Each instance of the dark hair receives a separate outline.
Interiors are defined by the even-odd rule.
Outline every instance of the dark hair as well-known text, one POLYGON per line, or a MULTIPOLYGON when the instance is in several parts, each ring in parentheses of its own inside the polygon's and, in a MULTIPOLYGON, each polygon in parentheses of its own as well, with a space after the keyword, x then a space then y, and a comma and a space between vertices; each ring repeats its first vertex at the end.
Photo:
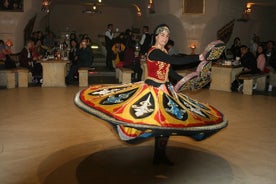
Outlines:
POLYGON ((149 26, 143 26, 143 28, 147 30, 148 32, 149 30, 149 26))
POLYGON ((168 25, 166 24, 159 24, 159 25, 155 27, 157 28, 155 28, 153 33, 152 36, 151 41, 151 45, 154 45, 156 41, 155 37, 158 35, 157 30, 162 27, 166 27, 170 29, 168 25))
POLYGON ((272 43, 273 47, 275 44, 276 43, 272 40, 268 40, 267 43, 272 43))
POLYGON ((245 45, 241 45, 240 48, 249 48, 245 45))
POLYGON ((167 45, 171 45, 174 46, 174 41, 170 39, 169 38, 167 45))

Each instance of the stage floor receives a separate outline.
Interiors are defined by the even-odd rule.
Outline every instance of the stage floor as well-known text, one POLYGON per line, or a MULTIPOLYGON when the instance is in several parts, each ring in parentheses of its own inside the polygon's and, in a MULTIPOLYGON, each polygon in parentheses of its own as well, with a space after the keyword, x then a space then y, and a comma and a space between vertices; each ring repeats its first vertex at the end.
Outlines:
POLYGON ((157 166, 152 165, 153 145, 154 143, 152 139, 137 145, 129 145, 119 140, 117 136, 108 124, 97 118, 84 113, 73 104, 74 95, 80 90, 76 85, 63 88, 45 88, 37 87, 8 89, 0 90, 0 98, 1 106, 0 115, 1 119, 0 128, 0 178, 1 184, 51 184, 130 183, 134 184, 138 183, 199 184, 217 183, 222 184, 261 184, 273 184, 276 180, 276 128, 275 97, 259 95, 251 96, 205 89, 194 93, 188 93, 192 97, 200 101, 209 103, 221 110, 229 121, 229 126, 215 135, 201 142, 197 142, 185 137, 171 137, 168 146, 168 155, 175 164, 173 167, 161 165, 157 166))

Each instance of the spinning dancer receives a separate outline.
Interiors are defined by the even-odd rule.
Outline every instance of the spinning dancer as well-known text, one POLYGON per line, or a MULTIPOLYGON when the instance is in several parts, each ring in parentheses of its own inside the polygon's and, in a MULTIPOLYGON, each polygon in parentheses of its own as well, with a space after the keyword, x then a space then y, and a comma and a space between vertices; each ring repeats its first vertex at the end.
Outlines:
POLYGON ((155 44, 148 50, 147 59, 148 74, 145 81, 120 85, 109 86, 99 85, 90 87, 79 92, 75 97, 75 103, 79 108, 108 122, 113 126, 121 139, 129 143, 134 143, 151 137, 155 137, 155 148, 153 162, 155 164, 165 164, 170 165, 174 164, 166 157, 166 146, 170 135, 177 135, 188 136, 198 140, 203 140, 223 128, 227 126, 227 121, 224 120, 223 114, 213 107, 209 105, 198 102, 181 93, 183 90, 188 89, 192 90, 201 88, 210 81, 209 71, 211 64, 211 60, 219 58, 225 47, 222 41, 216 41, 209 44, 201 55, 197 55, 178 57, 169 56, 164 48, 169 38, 170 30, 167 25, 164 24, 157 26, 154 32, 155 36, 155 44), (171 69, 170 65, 174 64, 178 65, 189 64, 201 61, 196 71, 184 77, 179 75, 171 69), (173 87, 169 80, 169 78, 179 82, 173 87))

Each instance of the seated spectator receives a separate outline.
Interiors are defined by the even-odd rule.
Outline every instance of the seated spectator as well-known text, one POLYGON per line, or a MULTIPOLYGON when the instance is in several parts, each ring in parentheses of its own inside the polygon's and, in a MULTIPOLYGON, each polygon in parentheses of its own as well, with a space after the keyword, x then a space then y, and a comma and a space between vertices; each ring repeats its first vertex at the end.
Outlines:
POLYGON ((55 46, 55 38, 53 33, 52 32, 48 32, 44 38, 43 42, 43 46, 44 45, 48 48, 54 48, 55 46))
POLYGON ((76 40, 70 40, 70 45, 69 58, 71 65, 75 65, 77 64, 78 56, 77 58, 78 48, 78 44, 76 40))
POLYGON ((239 76, 246 74, 255 74, 260 73, 260 71, 257 67, 257 62, 253 53, 249 51, 248 47, 244 45, 243 44, 240 48, 241 54, 241 64, 243 67, 242 71, 236 76, 236 80, 232 83, 231 88, 232 91, 242 91, 243 84, 243 80, 238 80, 239 76))
POLYGON ((132 42, 128 44, 126 49, 124 53, 124 56, 123 67, 132 69, 134 72, 132 79, 132 82, 141 81, 142 74, 143 70, 141 68, 140 63, 140 59, 139 57, 135 57, 135 46, 136 42, 133 40, 132 42))
POLYGON ((237 58, 235 57, 240 57, 241 55, 241 49, 240 51, 241 45, 241 41, 239 37, 236 37, 234 40, 234 42, 232 46, 231 47, 231 51, 233 55, 233 59, 237 58))
POLYGON ((37 61, 43 58, 43 57, 46 53, 48 51, 43 48, 46 48, 42 46, 42 44, 41 40, 37 40, 35 43, 34 47, 33 58, 34 61, 37 61))
POLYGON ((257 67, 257 62, 252 52, 250 52, 247 46, 243 45, 242 45, 240 49, 241 53, 241 65, 243 66, 243 70, 241 74, 252 74, 259 73, 260 71, 257 67))
POLYGON ((66 77, 66 83, 67 85, 71 83, 75 74, 78 70, 78 68, 83 67, 91 67, 92 64, 94 59, 93 52, 91 48, 92 47, 88 47, 86 39, 83 39, 80 44, 79 49, 77 53, 77 64, 75 65, 71 65, 70 70, 67 76, 66 77))
POLYGON ((168 41, 165 47, 167 49, 168 53, 168 55, 178 55, 178 52, 174 45, 174 41, 172 40, 168 40, 168 41))
POLYGON ((265 67, 266 62, 266 58, 265 56, 263 47, 260 45, 258 45, 257 48, 257 56, 256 54, 257 58, 257 67, 261 72, 266 73, 267 71, 265 67))
POLYGON ((15 68, 16 66, 15 62, 10 58, 11 50, 11 48, 6 45, 5 44, 3 40, 0 40, 0 61, 3 61, 4 63, 4 68, 8 69, 15 68))
POLYGON ((112 58, 113 62, 112 60, 113 64, 113 67, 115 67, 122 61, 124 61, 124 52, 126 47, 125 46, 122 42, 120 38, 116 38, 118 39, 115 39, 114 45, 112 46, 113 56, 112 58))
POLYGON ((41 64, 36 62, 33 58, 34 52, 34 43, 32 40, 28 40, 25 45, 25 46, 22 50, 20 54, 19 61, 21 67, 28 68, 32 73, 33 78, 33 82, 34 82, 38 85, 40 85, 42 81, 42 68, 41 64))
MULTIPOLYGON (((266 53, 265 51, 267 60, 266 65, 266 66, 269 70, 269 78, 270 80, 274 77, 271 76, 275 73, 276 67, 276 51, 274 47, 274 42, 272 41, 268 41, 267 44, 266 53)), ((269 85, 268 90, 270 93, 272 90, 273 85, 272 87, 271 82, 271 81, 269 81, 269 85)))

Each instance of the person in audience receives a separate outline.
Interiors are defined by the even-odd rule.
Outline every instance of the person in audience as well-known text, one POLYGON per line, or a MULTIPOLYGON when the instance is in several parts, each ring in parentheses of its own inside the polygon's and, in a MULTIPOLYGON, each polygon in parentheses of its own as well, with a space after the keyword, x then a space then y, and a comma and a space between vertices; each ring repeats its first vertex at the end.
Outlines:
POLYGON ((143 32, 142 36, 139 42, 140 46, 140 55, 145 55, 150 47, 151 45, 151 36, 149 32, 149 27, 147 26, 143 26, 143 30, 142 30, 143 32))
POLYGON ((41 64, 36 62, 33 58, 34 52, 34 43, 32 40, 28 40, 25 45, 25 46, 22 50, 20 54, 19 60, 20 66, 21 67, 28 68, 32 73, 33 78, 33 82, 37 84, 37 85, 41 85, 42 80, 42 68, 41 64))
POLYGON ((265 64, 266 66, 266 58, 264 52, 263 46, 259 45, 257 47, 257 54, 256 56, 257 60, 256 58, 257 62, 257 67, 261 72, 265 73, 267 72, 266 69, 265 64))
POLYGON ((53 48, 55 45, 55 38, 53 33, 52 32, 48 32, 44 38, 43 42, 43 46, 44 45, 49 48, 53 48))
POLYGON ((140 57, 135 57, 135 47, 136 43, 133 39, 132 42, 127 45, 125 50, 124 55, 123 67, 132 69, 134 71, 132 79, 132 82, 141 81, 142 75, 143 70, 141 68, 140 61, 140 57))
POLYGON ((170 39, 166 45, 166 47, 165 47, 168 52, 169 55, 178 55, 178 52, 174 45, 174 41, 170 39))
POLYGON ((257 62, 255 57, 252 52, 250 52, 248 47, 245 45, 241 45, 240 49, 241 55, 241 59, 240 57, 242 67, 243 67, 242 71, 238 74, 236 75, 236 79, 232 82, 231 89, 232 91, 236 91, 241 92, 243 87, 243 80, 241 80, 238 78, 242 75, 247 74, 255 74, 260 73, 260 71, 257 66, 257 62))
POLYGON ((266 65, 266 66, 269 70, 269 80, 270 80, 269 82, 268 91, 271 92, 273 87, 271 83, 273 81, 271 81, 273 77, 271 76, 275 73, 276 67, 276 51, 274 47, 274 42, 270 40, 270 41, 267 42, 266 48, 266 52, 265 52, 267 60, 266 65))
POLYGON ((10 56, 11 52, 11 47, 6 45, 4 41, 2 40, 0 40, 0 61, 4 62, 4 67, 2 67, 8 69, 15 68, 16 66, 15 61, 12 60, 10 56))
POLYGON ((257 66, 257 62, 255 58, 255 57, 252 52, 250 52, 248 47, 245 45, 241 45, 240 49, 241 55, 241 65, 243 66, 243 70, 241 74, 255 74, 260 72, 260 71, 257 66))
POLYGON ((112 49, 113 43, 113 38, 114 34, 113 29, 113 24, 108 24, 107 27, 107 31, 105 33, 105 39, 106 55, 106 67, 110 70, 114 70, 113 66, 112 65, 112 61, 113 53, 112 49))
POLYGON ((257 56, 257 52, 259 51, 257 51, 259 44, 260 46, 260 40, 259 36, 258 36, 255 34, 254 34, 252 39, 251 42, 250 51, 256 56, 257 56))
POLYGON ((40 39, 38 39, 35 43, 34 47, 33 58, 34 61, 37 61, 43 58, 43 57, 46 53, 48 51, 44 49, 46 48, 42 46, 42 43, 40 39))
POLYGON ((124 36, 124 45, 126 45, 126 47, 131 44, 131 43, 133 40, 133 34, 131 30, 130 29, 126 29, 124 36))
POLYGON ((77 57, 78 49, 78 44, 76 40, 72 39, 71 41, 70 39, 70 45, 69 58, 71 65, 76 65, 78 60, 78 55, 77 57))
POLYGON ((231 47, 231 51, 233 55, 233 59, 236 59, 236 57, 240 57, 241 55, 241 49, 240 51, 241 45, 241 41, 239 37, 236 37, 234 40, 234 42, 232 46, 231 47))
POLYGON ((40 40, 41 42, 41 44, 43 44, 44 36, 43 32, 41 31, 37 31, 38 36, 37 34, 37 40, 40 40))
POLYGON ((70 40, 74 40, 78 41, 78 39, 76 33, 72 32, 69 37, 70 40))
POLYGON ((85 39, 83 39, 80 44, 79 49, 77 53, 77 58, 78 60, 76 65, 72 65, 68 74, 66 77, 66 83, 67 85, 71 83, 75 74, 78 70, 78 68, 83 67, 91 67, 92 64, 94 59, 92 48, 87 45, 87 40, 85 39))
POLYGON ((113 55, 112 60, 113 64, 113 68, 114 67, 116 68, 117 65, 124 60, 124 53, 126 46, 122 43, 122 39, 119 37, 115 39, 114 44, 112 47, 113 55))

